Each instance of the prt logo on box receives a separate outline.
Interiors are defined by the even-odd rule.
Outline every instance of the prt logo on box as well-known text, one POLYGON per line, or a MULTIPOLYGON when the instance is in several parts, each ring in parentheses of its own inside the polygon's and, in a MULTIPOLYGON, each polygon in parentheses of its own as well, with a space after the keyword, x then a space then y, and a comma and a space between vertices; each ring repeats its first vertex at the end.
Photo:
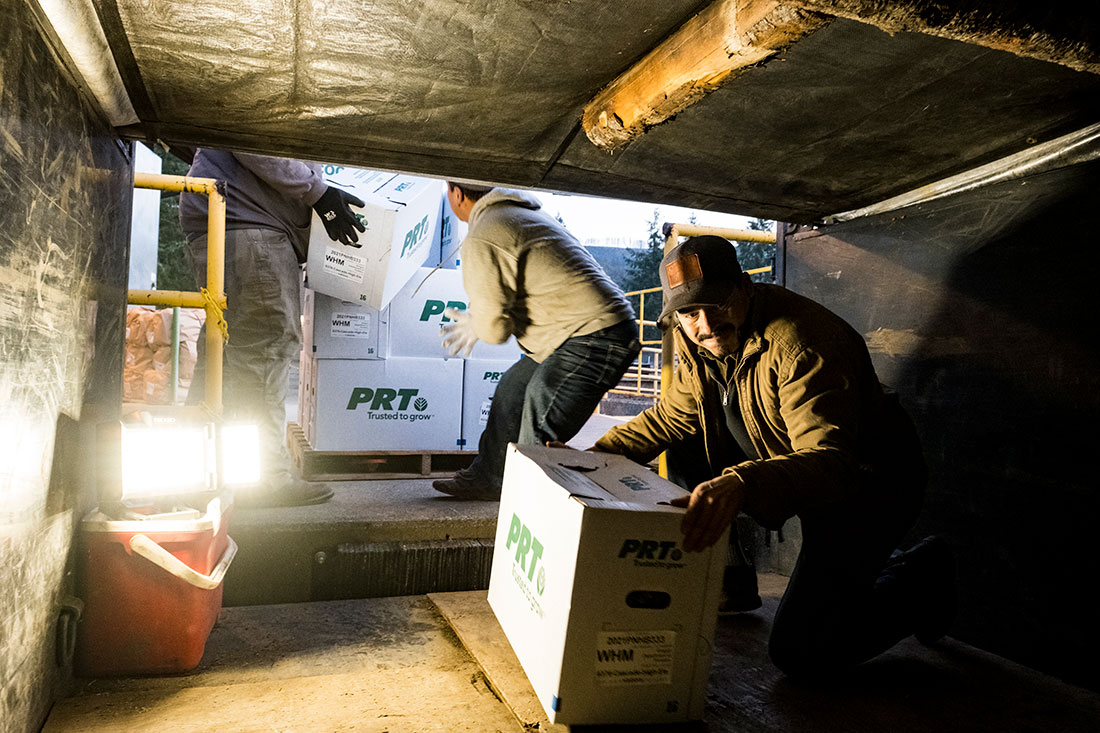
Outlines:
POLYGON ((651 560, 662 561, 668 559, 677 562, 682 556, 682 551, 677 546, 675 541, 666 540, 662 541, 647 539, 632 539, 625 539, 618 554, 619 558, 631 557, 637 560, 651 560))
POLYGON ((645 491, 650 490, 651 487, 638 477, 627 475, 629 476, 623 476, 618 480, 633 491, 645 491))
POLYGON ((517 514, 513 514, 506 543, 506 550, 515 545, 514 565, 524 572, 528 581, 534 580, 538 568, 538 578, 536 582, 537 591, 541 596, 545 589, 545 569, 539 566, 539 562, 542 557, 544 549, 542 544, 522 522, 517 514))
POLYGON ((495 384, 499 382, 504 372, 498 371, 485 371, 482 377, 482 381, 491 383, 495 384))
MULTIPOLYGON (((453 300, 447 301, 429 299, 426 300, 419 319, 422 322, 426 322, 433 316, 442 314, 446 309, 451 308, 465 311, 468 307, 466 302, 453 300)), ((450 322, 451 319, 444 316, 441 322, 450 322)))
POLYGON ((403 259, 409 256, 414 252, 419 249, 420 246, 428 241, 429 228, 429 218, 426 214, 415 226, 406 233, 403 245, 399 256, 403 259))
MULTIPOLYGON (((400 389, 382 388, 357 387, 352 390, 346 410, 355 410, 361 405, 369 404, 369 410, 392 410, 403 411, 407 410, 413 397, 417 396, 419 390, 414 388, 404 388, 400 389), (393 404, 395 400, 399 400, 397 406, 393 404)), ((421 397, 412 402, 412 408, 422 413, 428 406, 427 400, 421 397)))

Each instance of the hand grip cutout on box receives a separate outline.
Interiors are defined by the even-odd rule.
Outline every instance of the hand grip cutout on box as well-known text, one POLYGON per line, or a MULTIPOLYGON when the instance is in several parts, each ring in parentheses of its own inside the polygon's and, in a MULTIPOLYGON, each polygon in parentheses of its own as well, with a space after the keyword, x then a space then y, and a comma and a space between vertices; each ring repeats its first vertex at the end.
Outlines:
POLYGON ((626 605, 631 608, 639 609, 662 610, 667 609, 671 603, 671 597, 669 593, 660 591, 644 590, 635 590, 628 593, 625 598, 626 605))
POLYGON ((603 500, 610 498, 607 490, 580 471, 589 469, 580 469, 559 464, 546 464, 544 469, 557 483, 569 491, 571 496, 594 500, 603 500))

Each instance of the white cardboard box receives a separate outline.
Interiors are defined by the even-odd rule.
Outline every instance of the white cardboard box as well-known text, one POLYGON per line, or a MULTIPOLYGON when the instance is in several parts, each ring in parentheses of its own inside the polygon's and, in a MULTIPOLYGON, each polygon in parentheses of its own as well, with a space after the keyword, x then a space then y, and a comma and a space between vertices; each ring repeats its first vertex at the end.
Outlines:
POLYGON ((488 600, 551 722, 565 724, 632 724, 682 722, 702 718, 728 534, 703 553, 683 553, 680 524, 684 510, 663 503, 685 491, 623 457, 591 452, 510 444, 498 519, 488 600))
POLYGON ((467 450, 477 450, 480 437, 486 426, 488 415, 497 386, 503 373, 514 364, 516 360, 478 360, 468 359, 464 363, 462 410, 462 434, 463 448, 467 450))
POLYGON ((461 433, 461 390, 463 365, 460 359, 393 358, 382 360, 356 359, 313 359, 309 372, 313 384, 308 419, 311 448, 324 451, 405 450, 457 450, 461 433))
MULTIPOLYGON (((442 358, 451 356, 442 345, 441 327, 450 320, 443 315, 444 310, 452 307, 464 310, 468 309, 469 300, 463 287, 461 270, 419 268, 406 285, 392 300, 382 319, 389 322, 379 347, 384 357, 403 356, 442 358)), ((469 358, 489 360, 517 360, 522 352, 513 337, 503 344, 493 345, 478 341, 469 358)))
POLYGON ((386 329, 384 318, 387 311, 345 301, 305 288, 303 294, 302 326, 303 332, 303 349, 308 356, 319 358, 341 358, 374 359, 382 358, 380 347, 381 335, 386 329))
POLYGON ((358 168, 336 164, 322 164, 322 175, 326 182, 336 185, 349 191, 356 195, 373 193, 394 178, 397 174, 389 172, 358 168))
POLYGON ((428 257, 433 232, 439 223, 438 180, 399 175, 394 176, 371 192, 365 190, 386 178, 385 173, 365 182, 362 188, 347 186, 350 191, 366 202, 362 209, 355 209, 367 231, 358 234, 358 246, 348 246, 330 239, 318 215, 313 213, 306 270, 307 287, 341 300, 359 303, 378 309, 384 308, 428 257))

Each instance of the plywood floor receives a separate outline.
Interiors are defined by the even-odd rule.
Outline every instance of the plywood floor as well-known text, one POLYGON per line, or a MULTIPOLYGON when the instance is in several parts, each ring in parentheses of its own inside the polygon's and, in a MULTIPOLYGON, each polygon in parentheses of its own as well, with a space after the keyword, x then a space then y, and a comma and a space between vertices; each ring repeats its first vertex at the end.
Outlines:
MULTIPOLYGON (((422 731, 562 733, 568 729, 547 722, 481 591, 412 597, 228 608, 223 610, 199 668, 190 675, 141 679, 86 681, 78 692, 55 707, 44 729, 46 733, 81 731, 160 731, 201 732, 245 731, 415 733, 422 731)), ((771 620, 787 579, 773 575, 761 575, 762 610, 720 620, 705 717, 700 724, 652 727, 646 733, 711 733, 805 731, 826 733, 949 732, 955 731, 1092 733, 1100 728, 1100 695, 1066 685, 951 639, 931 649, 909 640, 850 674, 839 676, 826 685, 797 685, 784 678, 767 660, 766 646, 771 620)), ((598 729, 575 727, 574 733, 592 733, 598 729)))
POLYGON ((489 687, 482 672, 426 596, 225 608, 207 643, 204 659, 193 673, 179 676, 87 681, 75 695, 56 705, 43 729, 44 733, 227 733, 273 731, 284 733, 352 731, 370 733, 402 733, 420 731, 519 733, 523 728, 489 687))
MULTIPOLYGON (((930 648, 910 639, 847 675, 840 675, 825 685, 798 685, 785 678, 767 659, 767 641, 770 625, 787 580, 784 576, 762 574, 759 581, 764 607, 752 613, 720 618, 704 720, 695 725, 630 727, 631 733, 778 733, 782 731, 833 733, 944 733, 986 731, 990 733, 1028 732, 1093 733, 1100 729, 1100 695, 1076 688, 950 639, 930 648)), ((528 729, 559 733, 570 729, 549 724, 490 610, 484 592, 430 595, 485 670, 490 681, 528 729)), ((620 728, 608 726, 572 727, 573 733, 623 733, 620 728)))

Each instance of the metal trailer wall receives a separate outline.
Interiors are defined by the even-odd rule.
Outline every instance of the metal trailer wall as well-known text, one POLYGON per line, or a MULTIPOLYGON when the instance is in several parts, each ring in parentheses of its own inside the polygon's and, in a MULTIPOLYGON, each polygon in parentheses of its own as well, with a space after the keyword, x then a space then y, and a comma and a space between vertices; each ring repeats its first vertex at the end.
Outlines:
POLYGON ((91 426, 98 420, 117 416, 120 397, 132 172, 128 149, 89 108, 25 2, 5 0, 0 6, 0 286, 0 731, 37 731, 70 675, 63 653, 58 665, 56 630, 59 608, 71 591, 70 560, 75 529, 82 513, 96 503, 90 477, 91 426))
POLYGON ((867 337, 881 381, 894 387, 919 426, 931 472, 930 492, 913 539, 934 532, 947 536, 958 552, 961 610, 951 635, 977 646, 1093 689, 1100 689, 1096 665, 1100 636, 1093 603, 1097 553, 1094 534, 1100 514, 1100 483, 1094 433, 1100 405, 1096 310, 1095 206, 1100 185, 1100 163, 1089 163, 1047 172, 845 224, 789 231, 785 239, 785 285, 833 308, 867 337))

